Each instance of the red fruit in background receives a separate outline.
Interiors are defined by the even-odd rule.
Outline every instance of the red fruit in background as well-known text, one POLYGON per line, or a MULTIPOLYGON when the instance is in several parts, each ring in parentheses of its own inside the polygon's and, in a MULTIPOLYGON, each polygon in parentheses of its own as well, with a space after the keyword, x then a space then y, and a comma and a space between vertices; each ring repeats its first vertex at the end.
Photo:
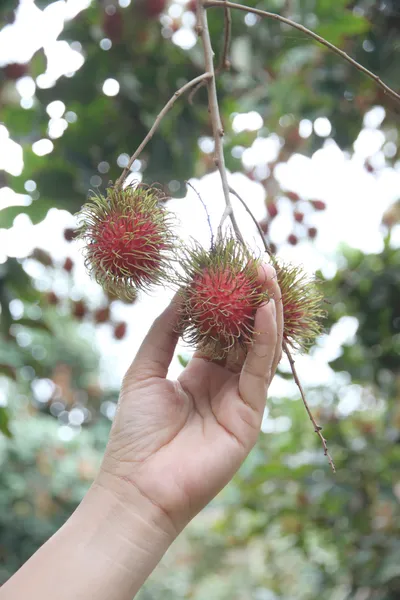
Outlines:
POLYGON ((374 167, 371 165, 369 161, 366 161, 364 166, 368 173, 374 173, 375 171, 374 167))
POLYGON ((294 213, 294 218, 296 222, 301 223, 303 222, 304 218, 304 214, 300 212, 296 211, 294 213))
POLYGON ((180 29, 181 27, 181 21, 175 19, 171 25, 171 29, 173 33, 174 33, 180 29))
POLYGON ((109 321, 110 317, 110 308, 108 306, 97 309, 95 312, 94 315, 95 322, 99 324, 109 321))
POLYGON ((326 209, 326 203, 320 200, 311 200, 310 202, 312 206, 313 206, 315 210, 321 211, 326 209))
POLYGON ((287 193, 286 191, 286 197, 292 201, 292 202, 296 202, 300 200, 300 196, 296 193, 292 191, 288 191, 287 193))
POLYGON ((73 241, 76 238, 77 234, 76 230, 72 228, 66 228, 63 233, 64 237, 65 240, 69 242, 73 241))
POLYGON ((40 248, 35 248, 32 252, 30 256, 30 258, 32 258, 41 263, 42 265, 47 266, 53 266, 53 261, 51 255, 46 251, 40 248))
POLYGON ((278 212, 278 209, 275 203, 273 202, 267 204, 267 211, 271 219, 272 219, 277 216, 278 212))
POLYGON ((315 227, 310 227, 308 230, 308 235, 310 239, 315 239, 317 235, 317 228, 315 227))
POLYGON ((74 263, 70 257, 67 257, 64 262, 62 267, 66 272, 70 273, 72 270, 74 266, 74 263))
POLYGON ((7 65, 3 69, 4 73, 7 79, 14 81, 24 76, 28 73, 28 64, 12 63, 7 65))
POLYGON ((167 2, 166 0, 145 0, 144 7, 144 11, 148 18, 155 18, 159 16, 164 10, 166 6, 167 2))
POLYGON ((117 43, 121 40, 123 33, 123 19, 121 14, 118 10, 113 14, 109 14, 105 13, 103 19, 103 30, 105 34, 113 43, 117 43))
POLYGON ((51 291, 46 294, 46 298, 47 302, 51 305, 56 305, 59 303, 59 299, 55 292, 51 291))
POLYGON ((115 339, 120 340, 124 338, 126 334, 127 330, 127 324, 124 322, 118 322, 114 327, 114 329, 113 334, 115 339))
POLYGON ((81 320, 82 320, 85 315, 87 311, 87 308, 83 300, 79 300, 72 303, 72 314, 76 319, 81 320))
POLYGON ((187 6, 187 10, 195 13, 197 9, 197 0, 190 0, 190 1, 187 6))
POLYGON ((264 234, 268 233, 269 228, 269 224, 267 219, 264 219, 258 223, 261 230, 264 234))
POLYGON ((291 233, 288 237, 288 243, 292 245, 296 245, 298 243, 298 239, 296 235, 292 234, 291 233))

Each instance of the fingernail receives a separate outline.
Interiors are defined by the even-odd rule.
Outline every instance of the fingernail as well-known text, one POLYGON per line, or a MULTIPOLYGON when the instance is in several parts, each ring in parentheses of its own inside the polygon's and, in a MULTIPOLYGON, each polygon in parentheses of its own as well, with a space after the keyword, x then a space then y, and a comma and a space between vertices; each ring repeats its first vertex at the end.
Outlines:
POLYGON ((271 308, 274 318, 276 318, 276 306, 275 301, 271 298, 270 300, 271 308))

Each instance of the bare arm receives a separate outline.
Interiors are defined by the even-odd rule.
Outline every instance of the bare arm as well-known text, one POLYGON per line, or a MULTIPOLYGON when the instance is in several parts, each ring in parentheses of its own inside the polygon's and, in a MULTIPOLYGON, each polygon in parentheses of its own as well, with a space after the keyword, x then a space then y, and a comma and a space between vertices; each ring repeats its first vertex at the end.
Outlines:
POLYGON ((175 330, 177 313, 175 300, 156 320, 124 379, 119 402, 104 460, 99 475, 79 507, 65 524, 0 590, 0 600, 14 600, 28 598, 35 600, 131 600, 158 563, 174 539, 192 518, 229 482, 256 442, 260 428, 268 387, 281 356, 283 320, 280 292, 273 267, 264 266, 264 283, 274 299, 257 310, 255 325, 257 335, 246 357, 220 366, 195 355, 177 382, 165 379, 177 341, 175 330))

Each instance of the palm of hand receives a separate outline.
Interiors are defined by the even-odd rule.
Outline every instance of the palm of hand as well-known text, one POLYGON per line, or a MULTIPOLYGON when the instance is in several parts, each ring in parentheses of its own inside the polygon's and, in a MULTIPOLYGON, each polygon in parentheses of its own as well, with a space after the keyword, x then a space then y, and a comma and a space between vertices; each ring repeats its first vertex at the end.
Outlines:
MULTIPOLYGON (((166 514, 178 531, 228 483, 255 443, 259 432, 268 386, 280 358, 283 320, 281 308, 276 311, 274 301, 258 310, 255 329, 260 332, 245 361, 235 365, 234 371, 196 356, 192 360, 176 382, 165 379, 177 340, 173 327, 177 309, 172 305, 156 321, 125 378, 104 465, 106 469, 131 484, 166 514)), ((269 280, 272 287, 277 285, 274 278, 269 280)))

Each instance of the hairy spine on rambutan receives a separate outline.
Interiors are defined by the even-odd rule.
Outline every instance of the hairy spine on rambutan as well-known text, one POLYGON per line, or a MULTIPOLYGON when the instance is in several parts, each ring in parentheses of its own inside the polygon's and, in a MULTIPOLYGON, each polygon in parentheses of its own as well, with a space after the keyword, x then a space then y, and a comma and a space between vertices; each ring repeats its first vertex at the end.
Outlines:
POLYGON ((259 278, 260 259, 255 258, 247 247, 232 237, 217 240, 210 250, 206 250, 196 243, 186 249, 180 262, 183 273, 178 276, 181 286, 180 322, 177 329, 186 342, 196 346, 198 351, 211 359, 222 359, 230 352, 241 348, 246 351, 254 336, 254 319, 257 308, 269 300, 268 294, 263 290, 263 283, 259 278))
POLYGON ((120 189, 113 188, 107 189, 107 196, 93 195, 78 214, 80 225, 77 236, 84 241, 85 264, 90 273, 104 290, 122 299, 135 299, 138 289, 148 289, 153 285, 163 283, 169 279, 169 262, 173 256, 176 240, 172 230, 172 219, 169 213, 161 203, 166 200, 164 194, 157 188, 141 184, 120 189))
POLYGON ((317 284, 316 280, 303 271, 301 267, 282 263, 274 256, 270 259, 277 273, 277 280, 281 290, 284 316, 284 341, 294 349, 304 352, 313 344, 322 330, 322 321, 325 316, 325 312, 322 307, 324 297, 317 284))

